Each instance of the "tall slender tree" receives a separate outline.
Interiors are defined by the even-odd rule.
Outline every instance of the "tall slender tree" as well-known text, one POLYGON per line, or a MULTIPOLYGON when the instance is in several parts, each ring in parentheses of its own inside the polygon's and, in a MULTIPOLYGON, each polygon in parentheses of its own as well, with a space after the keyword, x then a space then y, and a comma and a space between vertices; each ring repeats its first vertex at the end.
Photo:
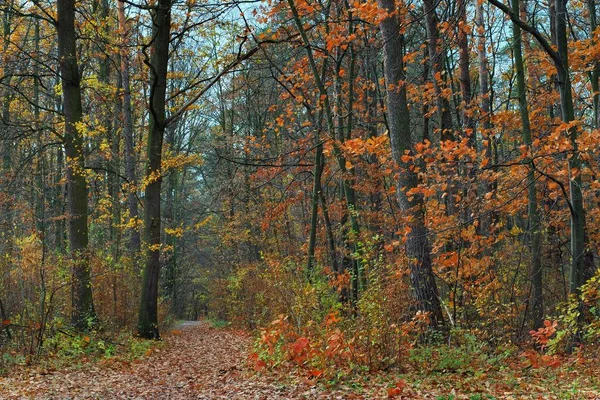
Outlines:
POLYGON ((150 339, 159 339, 158 322, 158 285, 160 268, 161 226, 161 166, 163 141, 166 125, 166 96, 171 20, 171 0, 160 0, 152 7, 151 14, 153 29, 150 60, 146 62, 150 71, 149 113, 150 119, 147 146, 147 158, 144 206, 144 241, 146 256, 145 266, 142 279, 142 289, 138 323, 138 332, 139 336, 150 339))
POLYGON ((66 158, 66 171, 68 186, 68 226, 70 246, 73 265, 72 300, 73 307, 72 322, 78 329, 88 329, 97 319, 93 303, 90 273, 88 246, 88 196, 83 139, 79 125, 82 121, 83 113, 82 108, 80 74, 77 59, 77 54, 75 22, 75 0, 58 0, 57 5, 57 19, 58 49, 63 99, 63 110, 65 121, 63 140, 66 158))
POLYGON ((418 309, 429 313, 431 326, 436 329, 444 326, 444 321, 437 286, 433 272, 431 257, 431 247, 424 219, 424 203, 421 196, 414 196, 410 201, 405 191, 418 187, 418 176, 403 159, 406 150, 411 150, 412 146, 410 116, 407 99, 405 67, 403 61, 404 40, 398 18, 397 9, 394 0, 378 0, 380 7, 388 12, 388 16, 379 24, 384 44, 384 70, 387 92, 387 115, 393 159, 400 168, 399 181, 396 187, 397 198, 402 210, 410 214, 410 231, 407 235, 406 250, 409 261, 411 282, 418 305, 418 309))
MULTIPOLYGON (((572 149, 568 160, 569 174, 569 199, 568 203, 571 219, 570 245, 571 251, 570 290, 571 294, 578 294, 581 286, 584 282, 586 267, 586 217, 584 211, 581 170, 583 165, 580 156, 578 140, 579 135, 577 127, 570 123, 567 133, 572 149)), ((556 0, 555 4, 556 10, 555 27, 557 46, 557 51, 535 27, 520 19, 519 15, 498 0, 487 0, 509 16, 514 23, 534 37, 553 61, 557 74, 561 108, 561 118, 563 122, 568 124, 575 120, 575 116, 569 65, 567 28, 568 24, 567 0, 556 0)), ((574 339, 575 343, 580 341, 578 333, 574 339)), ((580 312, 580 324, 584 313, 580 312)))
POLYGON ((137 220, 139 215, 138 206, 138 199, 136 194, 137 188, 137 175, 135 157, 133 119, 130 76, 129 46, 129 35, 125 11, 124 1, 117 1, 120 42, 120 71, 122 87, 122 106, 123 132, 125 147, 125 171, 128 182, 127 202, 130 220, 133 226, 131 231, 129 251, 136 265, 139 256, 141 245, 141 241, 139 229, 137 225, 137 220))
MULTIPOLYGON (((527 180, 528 198, 528 218, 531 255, 531 266, 530 273, 532 285, 532 300, 531 304, 533 328, 537 329, 543 326, 544 309, 543 304, 543 273, 541 255, 541 239, 540 214, 538 208, 536 184, 535 169, 532 164, 533 160, 529 157, 524 161, 528 166, 527 180)), ((527 100, 525 73, 522 52, 521 28, 514 21, 512 25, 513 35, 513 50, 514 66, 516 74, 517 90, 523 143, 527 146, 529 152, 532 152, 532 135, 527 100)), ((520 12, 520 0, 512 0, 512 10, 515 14, 520 12)))
MULTIPOLYGON (((591 71, 590 76, 592 90, 593 106, 593 124, 596 129, 600 128, 600 61, 596 60, 591 71)), ((596 0, 587 0, 588 9, 590 21, 590 33, 593 37, 598 26, 598 20, 596 0)))
POLYGON ((442 90, 446 87, 444 66, 446 59, 446 53, 438 25, 439 20, 437 13, 437 8, 438 2, 433 0, 423 0, 423 11, 425 15, 429 61, 431 69, 433 85, 436 97, 437 107, 437 113, 439 121, 440 140, 454 140, 454 135, 452 131, 452 118, 449 100, 442 90))

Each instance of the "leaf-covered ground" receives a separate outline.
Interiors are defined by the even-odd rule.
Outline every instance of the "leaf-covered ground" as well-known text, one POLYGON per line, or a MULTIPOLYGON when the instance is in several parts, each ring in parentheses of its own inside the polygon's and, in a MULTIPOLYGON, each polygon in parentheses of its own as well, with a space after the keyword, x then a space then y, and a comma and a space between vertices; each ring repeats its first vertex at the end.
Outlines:
POLYGON ((404 375, 388 374, 369 376, 345 384, 328 387, 326 382, 315 382, 291 370, 256 374, 247 362, 252 337, 244 332, 214 328, 204 322, 186 324, 166 335, 162 344, 151 349, 143 359, 129 362, 117 358, 75 366, 67 370, 59 371, 38 367, 21 369, 0 380, 0 399, 267 399, 365 399, 394 397, 400 399, 474 399, 529 398, 600 399, 597 361, 562 366, 558 368, 520 368, 501 370, 482 367, 480 373, 425 374, 414 371, 404 375))
POLYGON ((248 399, 277 399, 300 398, 316 393, 314 389, 305 385, 288 385, 277 383, 274 377, 255 377, 245 366, 251 338, 243 332, 214 328, 205 322, 185 324, 163 337, 164 343, 155 347, 142 359, 131 362, 116 359, 78 366, 66 371, 53 371, 46 368, 25 368, 0 379, 0 399, 229 399, 233 398, 248 399))

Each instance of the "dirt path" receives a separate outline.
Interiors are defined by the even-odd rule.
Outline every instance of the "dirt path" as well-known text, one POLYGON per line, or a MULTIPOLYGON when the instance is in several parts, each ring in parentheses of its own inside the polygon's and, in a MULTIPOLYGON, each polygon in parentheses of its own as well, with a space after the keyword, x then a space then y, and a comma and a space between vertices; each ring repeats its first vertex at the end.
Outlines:
POLYGON ((73 371, 65 372, 56 371, 43 375, 31 371, 7 378, 0 378, 0 399, 191 399, 272 399, 317 398, 327 397, 304 385, 283 385, 271 382, 266 378, 253 376, 244 366, 251 339, 242 333, 210 327, 208 323, 183 323, 176 332, 165 337, 165 344, 142 360, 130 363, 119 362, 89 365, 73 371))
MULTIPOLYGON (((400 379, 391 373, 383 380, 368 375, 363 381, 362 396, 356 395, 354 387, 342 387, 326 392, 307 379, 286 373, 257 375, 245 365, 252 339, 244 332, 212 328, 207 322, 185 322, 170 334, 165 335, 163 344, 154 348, 144 359, 128 362, 111 359, 63 371, 38 372, 36 368, 22 369, 0 380, 0 400, 17 399, 107 399, 171 400, 192 399, 244 399, 263 400, 294 399, 388 399, 389 389, 400 379)), ((587 365, 578 365, 578 369, 523 369, 516 366, 514 371, 488 371, 483 380, 475 375, 453 374, 414 375, 402 378, 412 379, 396 399, 485 399, 565 398, 600 399, 596 368, 598 362, 590 362, 590 372, 587 365), (486 397, 483 393, 492 393, 494 397, 486 397)))

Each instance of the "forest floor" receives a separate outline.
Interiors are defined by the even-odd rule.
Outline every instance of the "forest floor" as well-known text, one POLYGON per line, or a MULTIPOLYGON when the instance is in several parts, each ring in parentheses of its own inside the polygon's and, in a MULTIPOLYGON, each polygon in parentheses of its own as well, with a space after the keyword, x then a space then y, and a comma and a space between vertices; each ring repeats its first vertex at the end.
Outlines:
POLYGON ((164 335, 162 342, 148 350, 145 356, 132 362, 117 357, 75 365, 66 369, 56 370, 39 367, 21 368, 0 379, 0 399, 263 399, 371 399, 380 398, 454 400, 461 399, 600 399, 600 390, 597 360, 572 368, 525 368, 519 371, 512 370, 496 372, 490 371, 480 374, 421 374, 417 371, 403 374, 389 374, 365 376, 355 381, 328 387, 325 382, 316 382, 290 371, 256 373, 247 363, 252 337, 246 332, 212 327, 210 322, 186 322, 164 335))

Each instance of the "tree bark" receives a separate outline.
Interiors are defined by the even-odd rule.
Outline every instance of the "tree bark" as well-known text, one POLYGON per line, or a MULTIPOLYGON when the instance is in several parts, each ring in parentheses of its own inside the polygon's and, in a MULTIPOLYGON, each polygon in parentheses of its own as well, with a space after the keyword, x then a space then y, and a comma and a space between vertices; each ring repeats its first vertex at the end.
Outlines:
MULTIPOLYGON (((543 326, 544 309, 543 302, 543 272, 541 258, 541 238, 540 215, 538 210, 535 171, 531 164, 532 160, 529 158, 523 161, 528 165, 527 183, 528 193, 528 217, 530 237, 531 265, 530 275, 532 283, 532 301, 531 305, 533 329, 536 330, 543 326)), ((518 97, 520 116, 522 127, 522 138, 523 142, 531 153, 532 147, 532 139, 529 115, 528 110, 524 66, 522 54, 522 47, 521 28, 516 24, 512 23, 513 37, 513 53, 516 76, 518 97)), ((520 7, 519 0, 512 0, 512 9, 514 13, 519 13, 520 7)))
MULTIPOLYGON (((486 45, 483 2, 478 2, 476 9, 477 52, 478 58, 478 67, 480 115, 481 125, 480 130, 483 138, 487 140, 487 145, 484 144, 485 148, 485 156, 491 163, 493 158, 494 138, 490 135, 492 126, 491 104, 489 80, 488 61, 486 45)), ((495 212, 485 212, 481 219, 479 231, 481 235, 486 236, 490 234, 491 227, 495 218, 495 212)), ((497 183, 493 182, 486 182, 482 184, 482 197, 489 193, 493 193, 497 183)))
MULTIPOLYGON (((596 60, 594 67, 590 74, 590 77, 593 95, 593 127, 597 129, 600 128, 600 82, 599 84, 600 76, 600 61, 596 60)), ((587 3, 590 16, 590 34, 593 35, 597 27, 597 19, 596 0, 588 0, 587 3)))
MULTIPOLYGON (((582 164, 580 159, 577 140, 578 136, 578 129, 574 126, 568 130, 568 136, 572 146, 572 153, 568 162, 569 172, 569 208, 571 220, 571 233, 570 241, 571 253, 570 290, 571 294, 579 294, 579 290, 584 281, 586 266, 586 223, 584 211, 581 172, 582 164)), ((561 104, 561 118, 563 122, 568 123, 575 120, 569 69, 567 27, 567 0, 556 0, 555 4, 556 10, 556 30, 557 52, 539 31, 522 20, 505 5, 498 0, 487 0, 492 4, 503 11, 516 24, 522 29, 533 35, 538 42, 553 61, 557 72, 561 104)), ((581 339, 578 332, 573 339, 573 343, 579 343, 581 339)), ((582 323, 583 313, 580 309, 579 323, 582 323)))
POLYGON ((320 141, 319 129, 317 129, 315 139, 316 143, 315 156, 315 163, 313 171, 313 186, 311 202, 311 217, 309 234, 307 271, 310 276, 313 272, 315 260, 316 235, 318 219, 318 211, 319 197, 321 190, 321 177, 323 170, 323 145, 320 141))
POLYGON ((331 266, 332 271, 336 273, 342 273, 339 268, 336 251, 335 241, 327 204, 322 188, 319 191, 319 196, 323 211, 323 215, 326 232, 326 236, 331 266))
POLYGON ((458 37, 459 55, 460 86, 463 103, 462 108, 462 116, 463 128, 468 137, 470 147, 475 148, 475 124, 471 114, 472 88, 470 74, 470 55, 467 31, 467 16, 466 12, 467 4, 467 0, 461 0, 458 5, 459 9, 458 37))
MULTIPOLYGON (((572 261, 570 279, 570 285, 571 293, 576 293, 583 282, 585 263, 585 228, 586 224, 583 203, 582 182, 580 172, 582 165, 579 155, 577 139, 578 132, 576 127, 572 127, 568 133, 573 149, 573 153, 569 160, 569 171, 576 171, 575 176, 571 175, 569 180, 570 198, 572 207, 571 214, 571 251, 572 261)), ((572 122, 575 118, 569 71, 567 29, 567 0, 556 0, 556 32, 558 53, 561 63, 557 68, 561 102, 561 115, 563 122, 572 122)))
POLYGON ((454 140, 454 135, 452 131, 452 119, 449 100, 442 92, 445 86, 444 71, 444 61, 446 57, 439 31, 438 24, 438 19, 436 9, 437 1, 433 0, 423 0, 429 53, 429 61, 432 73, 432 81, 437 103, 437 114, 439 119, 440 137, 441 141, 450 140, 454 140))
POLYGON ((89 329, 97 320, 93 302, 89 265, 87 216, 88 212, 88 194, 83 144, 83 139, 77 128, 77 124, 82 121, 82 109, 80 79, 77 60, 76 45, 75 16, 75 0, 57 0, 57 24, 59 59, 63 98, 63 111, 65 119, 64 144, 66 159, 66 171, 68 187, 68 226, 70 246, 73 265, 72 300, 73 309, 72 316, 72 322, 76 328, 83 330, 89 329))
POLYGON ((121 37, 120 60, 120 71, 122 82, 123 93, 122 97, 123 129, 125 148, 125 171, 128 182, 128 195, 127 200, 130 222, 133 226, 131 230, 129 242, 129 253, 137 271, 139 255, 141 251, 141 241, 139 228, 137 222, 139 216, 138 205, 138 200, 136 195, 137 189, 137 178, 135 158, 134 139, 129 68, 128 32, 124 7, 124 1, 118 1, 118 10, 119 32, 121 37))
MULTIPOLYGON (((11 124, 10 106, 11 100, 10 91, 5 86, 2 98, 2 106, 0 126, 2 130, 2 176, 0 176, 1 181, 4 187, 7 187, 13 177, 12 165, 13 135, 11 124)), ((14 200, 8 192, 6 198, 2 204, 1 217, 0 235, 2 239, 0 245, 0 254, 12 256, 14 233, 13 235, 14 215, 14 211, 13 206, 14 200)), ((6 10, 3 16, 3 33, 2 62, 4 62, 6 86, 10 85, 12 78, 8 56, 8 47, 10 43, 11 19, 10 11, 6 10)))
POLYGON ((148 136, 147 153, 146 182, 144 203, 145 207, 144 223, 146 263, 142 279, 142 289, 138 325, 138 333, 140 337, 151 339, 159 339, 158 322, 158 285, 160 268, 161 224, 161 200, 160 196, 162 176, 161 171, 162 147, 165 129, 166 111, 166 87, 168 66, 171 18, 171 0, 159 0, 156 6, 152 9, 153 37, 149 66, 150 72, 150 92, 149 107, 150 123, 148 136))
POLYGON ((422 196, 415 196, 410 201, 404 191, 418 186, 418 177, 401 158, 406 150, 410 150, 412 146, 409 111, 405 83, 406 78, 403 61, 403 51, 404 45, 397 16, 394 0, 378 0, 379 6, 391 14, 379 24, 384 44, 384 70, 387 92, 387 109, 390 139, 393 159, 401 169, 399 181, 397 185, 397 196, 401 209, 410 215, 410 230, 406 239, 406 250, 409 261, 411 281, 417 302, 419 311, 429 312, 431 328, 438 329, 444 327, 444 321, 437 286, 433 272, 431 260, 431 249, 425 224, 423 211, 424 207, 422 196))
MULTIPOLYGON (((334 115, 327 90, 322 80, 317 67, 310 42, 305 31, 297 9, 294 0, 288 0, 288 4, 292 13, 295 23, 300 35, 305 48, 310 67, 318 90, 320 95, 323 110, 327 124, 327 129, 330 136, 334 139, 333 146, 333 152, 343 177, 342 180, 342 185, 353 235, 357 236, 360 232, 360 226, 356 217, 356 204, 354 191, 349 180, 345 176, 347 173, 346 162, 338 146, 335 142, 336 138, 336 126, 334 122, 334 115)), ((352 279, 359 281, 360 277, 355 273, 352 279)), ((343 133, 341 133, 341 137, 337 138, 342 141, 344 140, 343 133)), ((361 271, 360 267, 355 267, 354 271, 361 271)), ((359 251, 355 245, 353 251, 359 251)))

